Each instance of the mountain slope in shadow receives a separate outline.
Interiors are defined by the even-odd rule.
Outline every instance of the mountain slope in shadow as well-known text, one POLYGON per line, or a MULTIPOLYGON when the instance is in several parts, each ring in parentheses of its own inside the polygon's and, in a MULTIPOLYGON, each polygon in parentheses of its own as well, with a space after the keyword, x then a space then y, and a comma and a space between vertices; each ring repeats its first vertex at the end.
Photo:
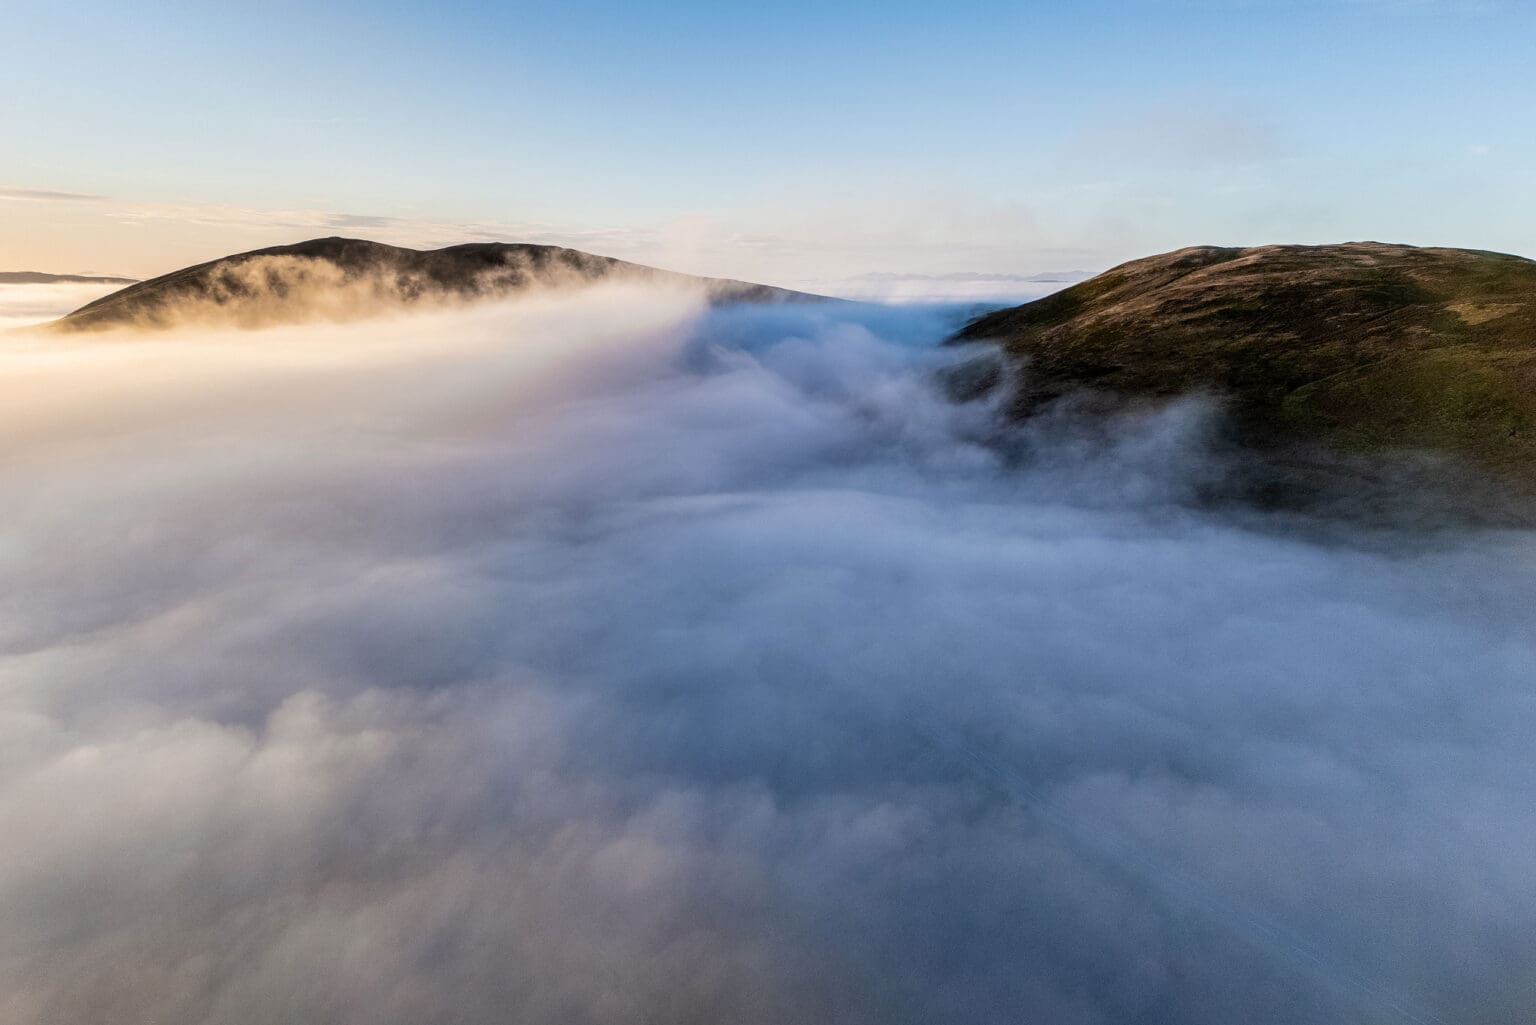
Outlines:
POLYGON ((81 307, 48 326, 53 330, 78 331, 130 327, 153 329, 192 323, 247 328, 315 320, 352 320, 411 308, 498 298, 529 289, 590 284, 602 281, 631 281, 701 289, 712 303, 749 302, 826 301, 824 297, 752 283, 686 275, 555 246, 509 243, 475 243, 424 251, 356 239, 330 237, 232 255, 134 284, 81 307))

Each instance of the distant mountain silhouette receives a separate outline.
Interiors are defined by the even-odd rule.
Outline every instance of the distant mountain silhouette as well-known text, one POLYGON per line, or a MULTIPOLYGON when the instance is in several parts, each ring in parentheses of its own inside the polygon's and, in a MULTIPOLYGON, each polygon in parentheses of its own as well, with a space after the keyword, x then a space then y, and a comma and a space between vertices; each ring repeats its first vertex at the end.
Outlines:
POLYGON ((561 247, 512 243, 476 243, 423 251, 356 239, 330 237, 232 255, 134 284, 86 305, 48 326, 56 330, 92 330, 127 326, 154 328, 190 323, 245 327, 313 320, 346 320, 439 303, 498 298, 529 288, 623 280, 700 288, 715 303, 826 300, 820 296, 734 280, 695 277, 561 247))
POLYGON ((12 272, 0 272, 0 284, 42 284, 65 283, 122 284, 135 284, 139 279, 123 277, 87 275, 60 274, 26 271, 14 271, 12 272))

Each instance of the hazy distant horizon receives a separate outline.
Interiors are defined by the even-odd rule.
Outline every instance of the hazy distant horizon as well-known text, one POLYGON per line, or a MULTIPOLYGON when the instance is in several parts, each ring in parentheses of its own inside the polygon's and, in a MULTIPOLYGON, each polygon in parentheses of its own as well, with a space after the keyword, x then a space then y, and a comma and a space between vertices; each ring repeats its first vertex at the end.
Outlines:
MULTIPOLYGON (((994 303, 1021 302, 1035 299, 1092 276, 1094 272, 1083 270, 1051 270, 1028 274, 965 272, 937 274, 878 272, 827 281, 818 293, 862 301, 899 303, 944 302, 948 301, 994 303)), ((99 284, 101 296, 138 281, 183 269, 175 266, 140 279, 86 272, 39 271, 35 268, 0 268, 0 287, 24 285, 39 290, 53 285, 81 287, 61 288, 59 295, 75 295, 83 288, 99 284), (25 282, 5 279, 34 274, 61 279, 57 281, 25 282)), ((58 309, 60 315, 76 307, 70 306, 58 309)), ((593 253, 602 257, 613 254, 593 253)))

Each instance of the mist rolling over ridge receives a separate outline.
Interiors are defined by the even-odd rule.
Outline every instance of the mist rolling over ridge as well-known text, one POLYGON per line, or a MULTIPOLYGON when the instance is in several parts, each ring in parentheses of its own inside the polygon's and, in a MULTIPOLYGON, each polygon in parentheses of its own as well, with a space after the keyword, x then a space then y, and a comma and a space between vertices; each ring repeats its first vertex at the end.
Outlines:
POLYGON ((942 344, 960 326, 945 309, 814 303, 712 307, 697 287, 615 282, 353 323, 14 336, 0 350, 0 576, 0 822, 0 1021, 243 1023, 260 1021, 501 1022, 1512 1022, 1528 1016, 1536 942, 1534 786, 1536 535, 1527 530, 1383 528, 1204 501, 1233 470, 1218 400, 1196 396, 1105 415, 1062 407, 1021 423, 1005 417, 1009 393, 955 403, 941 381, 975 351, 942 344))
POLYGON ((21 328, 32 328, 48 323, 88 303, 118 290, 122 282, 105 279, 86 280, 83 276, 73 276, 15 272, 5 275, 13 280, 0 280, 0 338, 4 338, 6 333, 21 328))
POLYGON ((669 3, 73 3, 8 5, 0 21, 0 412, 0 1025, 1536 1025, 1536 5, 1510 0, 1148 0, 1059 4, 669 3))
POLYGON ((193 325, 252 328, 313 321, 342 322, 405 312, 449 309, 529 291, 558 290, 612 280, 694 289, 713 303, 800 301, 824 301, 825 297, 739 281, 686 275, 556 246, 493 242, 463 244, 427 251, 391 246, 362 239, 328 237, 227 256, 129 285, 74 310, 49 326, 55 331, 96 331, 127 327, 151 330, 193 325))

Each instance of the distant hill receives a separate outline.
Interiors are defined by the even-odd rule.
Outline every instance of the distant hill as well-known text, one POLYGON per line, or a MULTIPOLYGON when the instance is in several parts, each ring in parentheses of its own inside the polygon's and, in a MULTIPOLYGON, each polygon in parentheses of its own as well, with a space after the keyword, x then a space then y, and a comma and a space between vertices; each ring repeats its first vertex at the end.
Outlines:
POLYGON ((957 340, 996 340, 1009 360, 1026 369, 1015 411, 1022 415, 1067 392, 1086 387, 1109 394, 1161 397, 1203 389, 1226 396, 1243 436, 1262 445, 1314 440, 1348 453, 1417 447, 1459 453, 1504 476, 1536 482, 1536 261, 1492 252, 1362 242, 1319 246, 1274 245, 1249 248, 1196 247, 1129 262, 1040 300, 983 316, 964 328, 957 340))
POLYGON ((346 320, 436 303, 495 298, 533 287, 591 283, 602 280, 642 281, 701 288, 713 302, 771 302, 821 300, 825 297, 739 281, 690 276, 560 247, 511 243, 475 243, 422 252, 364 240, 332 237, 236 254, 137 283, 88 304, 48 326, 56 330, 95 330, 126 326, 154 328, 193 323, 246 327, 311 320, 346 320))
POLYGON ((939 273, 907 273, 882 271, 867 273, 844 279, 837 285, 839 294, 876 301, 940 303, 974 301, 994 304, 1015 303, 1045 295, 1063 286, 1090 278, 1092 273, 1077 271, 1057 271, 1027 274, 975 272, 970 271, 939 273))
POLYGON ((122 277, 66 274, 55 274, 27 271, 14 271, 12 272, 0 272, 0 284, 42 284, 65 283, 118 284, 135 284, 139 279, 122 277))

